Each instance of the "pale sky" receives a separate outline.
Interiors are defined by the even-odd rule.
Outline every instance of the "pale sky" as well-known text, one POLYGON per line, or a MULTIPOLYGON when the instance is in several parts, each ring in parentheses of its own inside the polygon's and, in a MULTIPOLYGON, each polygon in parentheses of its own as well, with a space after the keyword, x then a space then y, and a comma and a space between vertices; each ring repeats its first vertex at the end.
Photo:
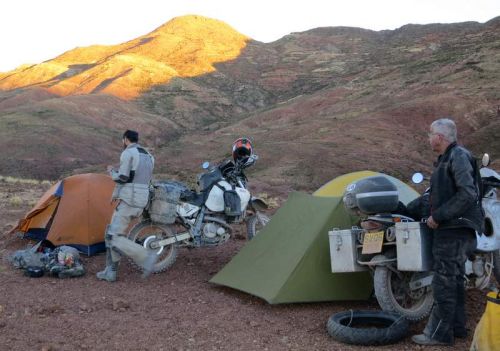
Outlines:
POLYGON ((31 0, 0 0, 0 71, 7 71, 26 63, 38 63, 55 57, 73 48, 96 44, 105 45, 119 44, 150 32, 174 17, 190 14, 196 14, 224 21, 241 33, 263 42, 272 42, 292 32, 298 32, 320 27, 345 26, 358 27, 375 30, 394 29, 406 24, 450 23, 469 21, 485 22, 500 15, 500 0, 246 0, 31 0))

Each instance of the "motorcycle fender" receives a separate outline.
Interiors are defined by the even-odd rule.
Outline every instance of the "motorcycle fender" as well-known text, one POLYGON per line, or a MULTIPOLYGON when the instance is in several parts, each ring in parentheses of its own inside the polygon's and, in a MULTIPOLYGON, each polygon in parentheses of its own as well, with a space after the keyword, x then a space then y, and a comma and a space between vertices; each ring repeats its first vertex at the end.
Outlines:
POLYGON ((500 241, 497 237, 493 236, 487 236, 484 234, 478 234, 476 231, 476 237, 477 245, 476 247, 477 251, 482 252, 492 252, 500 249, 500 241))
POLYGON ((488 225, 486 225, 487 231, 486 235, 490 238, 495 238, 495 242, 494 247, 500 246, 500 201, 496 198, 483 198, 482 202, 483 208, 485 212, 485 220, 488 225))
POLYGON ((261 199, 256 197, 252 197, 250 201, 251 205, 251 207, 258 211, 263 211, 267 210, 269 206, 268 205, 265 201, 261 199))
POLYGON ((371 259, 367 264, 370 266, 388 266, 394 262, 394 259, 390 259, 388 258, 384 255, 379 254, 371 258, 371 259))

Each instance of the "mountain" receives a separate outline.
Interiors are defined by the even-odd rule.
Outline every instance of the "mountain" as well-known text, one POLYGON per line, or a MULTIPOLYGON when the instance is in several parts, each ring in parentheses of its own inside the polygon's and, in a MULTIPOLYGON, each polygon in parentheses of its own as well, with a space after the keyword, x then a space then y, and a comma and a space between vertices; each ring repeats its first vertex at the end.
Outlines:
POLYGON ((79 94, 106 93, 125 99, 134 98, 144 90, 154 85, 166 83, 173 77, 191 77, 214 71, 213 63, 236 58, 248 39, 222 22, 198 16, 187 16, 174 19, 150 33, 125 43, 113 46, 93 46, 71 50, 53 59, 37 65, 23 66, 0 78, 0 90, 29 87, 42 87, 60 96, 79 94))
POLYGON ((429 123, 437 117, 452 116, 458 123, 460 139, 477 154, 488 151, 494 159, 500 157, 500 116, 497 107, 500 103, 500 17, 483 24, 472 22, 451 24, 407 25, 392 31, 372 31, 358 28, 340 27, 318 28, 288 35, 272 43, 257 42, 237 32, 222 22, 198 16, 187 16, 174 19, 149 34, 120 45, 78 48, 46 62, 0 74, 0 145, 11 152, 0 156, 1 173, 44 178, 58 178, 64 173, 103 168, 106 163, 116 162, 119 149, 119 134, 126 128, 136 128, 147 145, 153 148, 158 161, 157 172, 183 179, 191 177, 202 160, 217 160, 228 155, 232 141, 242 135, 251 136, 260 159, 250 174, 273 186, 289 185, 294 188, 312 190, 335 176, 355 170, 368 169, 386 172, 406 180, 416 170, 430 171, 434 157, 429 149, 426 135, 429 123))

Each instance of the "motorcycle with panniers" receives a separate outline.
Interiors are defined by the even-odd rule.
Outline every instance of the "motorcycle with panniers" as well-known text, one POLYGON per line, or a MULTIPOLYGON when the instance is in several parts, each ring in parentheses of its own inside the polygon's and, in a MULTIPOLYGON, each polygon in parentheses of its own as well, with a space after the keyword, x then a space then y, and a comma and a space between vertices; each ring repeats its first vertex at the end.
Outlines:
MULTIPOLYGON (((432 230, 428 228, 424 218, 419 221, 413 219, 421 217, 419 211, 428 204, 428 192, 409 204, 408 208, 399 201, 399 192, 394 183, 384 176, 380 175, 361 179, 348 185, 343 197, 344 207, 361 218, 359 225, 346 230, 334 229, 329 232, 332 273, 369 271, 373 274, 375 296, 382 310, 398 313, 409 320, 417 321, 429 316, 434 302, 431 285, 432 281, 432 230)), ((467 288, 485 289, 489 287, 493 275, 500 283, 500 199, 497 191, 500 186, 500 175, 489 167, 489 156, 484 154, 480 171, 482 187, 482 204, 485 214, 485 233, 476 233, 477 245, 475 250, 469 254, 465 267, 465 279, 467 288)), ((415 173, 412 178, 414 183, 421 183, 425 177, 420 173, 415 173)))
POLYGON ((243 160, 237 159, 229 159, 215 165, 205 161, 202 166, 205 171, 198 175, 198 182, 199 191, 191 190, 183 183, 171 180, 154 182, 150 204, 145 211, 141 220, 131 228, 128 234, 129 239, 156 253, 157 259, 151 272, 156 273, 164 271, 171 267, 176 260, 179 247, 186 247, 190 248, 219 245, 228 241, 232 232, 232 225, 245 223, 247 231, 247 240, 252 239, 267 223, 270 219, 264 212, 268 207, 264 200, 257 197, 252 196, 247 186, 248 179, 242 170, 254 164, 258 156, 253 154, 243 160))

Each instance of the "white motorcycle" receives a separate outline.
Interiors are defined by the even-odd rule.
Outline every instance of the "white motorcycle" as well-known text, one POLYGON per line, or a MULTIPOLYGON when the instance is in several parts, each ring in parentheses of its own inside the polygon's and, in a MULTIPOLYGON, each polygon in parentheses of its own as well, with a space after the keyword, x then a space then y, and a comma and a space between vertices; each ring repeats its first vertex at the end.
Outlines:
POLYGON ((250 161, 244 164, 228 160, 218 165, 212 166, 206 161, 202 166, 205 172, 198 176, 199 192, 195 192, 182 183, 175 181, 165 181, 155 184, 151 203, 144 216, 143 220, 131 228, 128 238, 157 253, 158 259, 152 271, 156 273, 167 270, 176 260, 178 247, 189 247, 215 246, 227 242, 232 232, 231 224, 246 223, 247 239, 251 240, 258 232, 264 226, 268 223, 269 217, 263 213, 268 207, 263 200, 252 196, 247 188, 247 179, 242 170, 257 161, 257 155, 252 155, 250 161))
MULTIPOLYGON (((387 184, 376 184, 361 180, 350 185, 355 206, 365 218, 361 222, 361 228, 355 227, 349 230, 331 232, 330 244, 332 247, 332 236, 344 233, 352 237, 352 246, 337 247, 337 252, 348 251, 352 259, 352 264, 346 266, 346 262, 340 262, 341 254, 332 255, 332 267, 340 267, 342 272, 369 270, 373 271, 374 290, 378 303, 384 311, 396 312, 411 320, 420 320, 429 315, 434 302, 431 288, 432 278, 432 259, 431 248, 432 234, 425 223, 415 221, 409 217, 398 213, 397 204, 397 192, 395 186, 386 188, 387 184), (378 210, 390 207, 390 210, 378 210), (363 213, 365 206, 367 211, 363 213)), ((489 158, 487 154, 483 158, 483 166, 480 170, 483 189, 482 205, 485 212, 485 232, 477 234, 477 247, 466 262, 466 288, 486 289, 489 285, 493 274, 500 283, 500 200, 497 191, 500 186, 500 175, 489 167, 489 158)), ((417 173, 412 178, 415 184, 424 180, 423 174, 417 173)), ((333 237, 333 243, 339 240, 333 237)), ((346 195, 343 200, 346 204, 346 195)))

